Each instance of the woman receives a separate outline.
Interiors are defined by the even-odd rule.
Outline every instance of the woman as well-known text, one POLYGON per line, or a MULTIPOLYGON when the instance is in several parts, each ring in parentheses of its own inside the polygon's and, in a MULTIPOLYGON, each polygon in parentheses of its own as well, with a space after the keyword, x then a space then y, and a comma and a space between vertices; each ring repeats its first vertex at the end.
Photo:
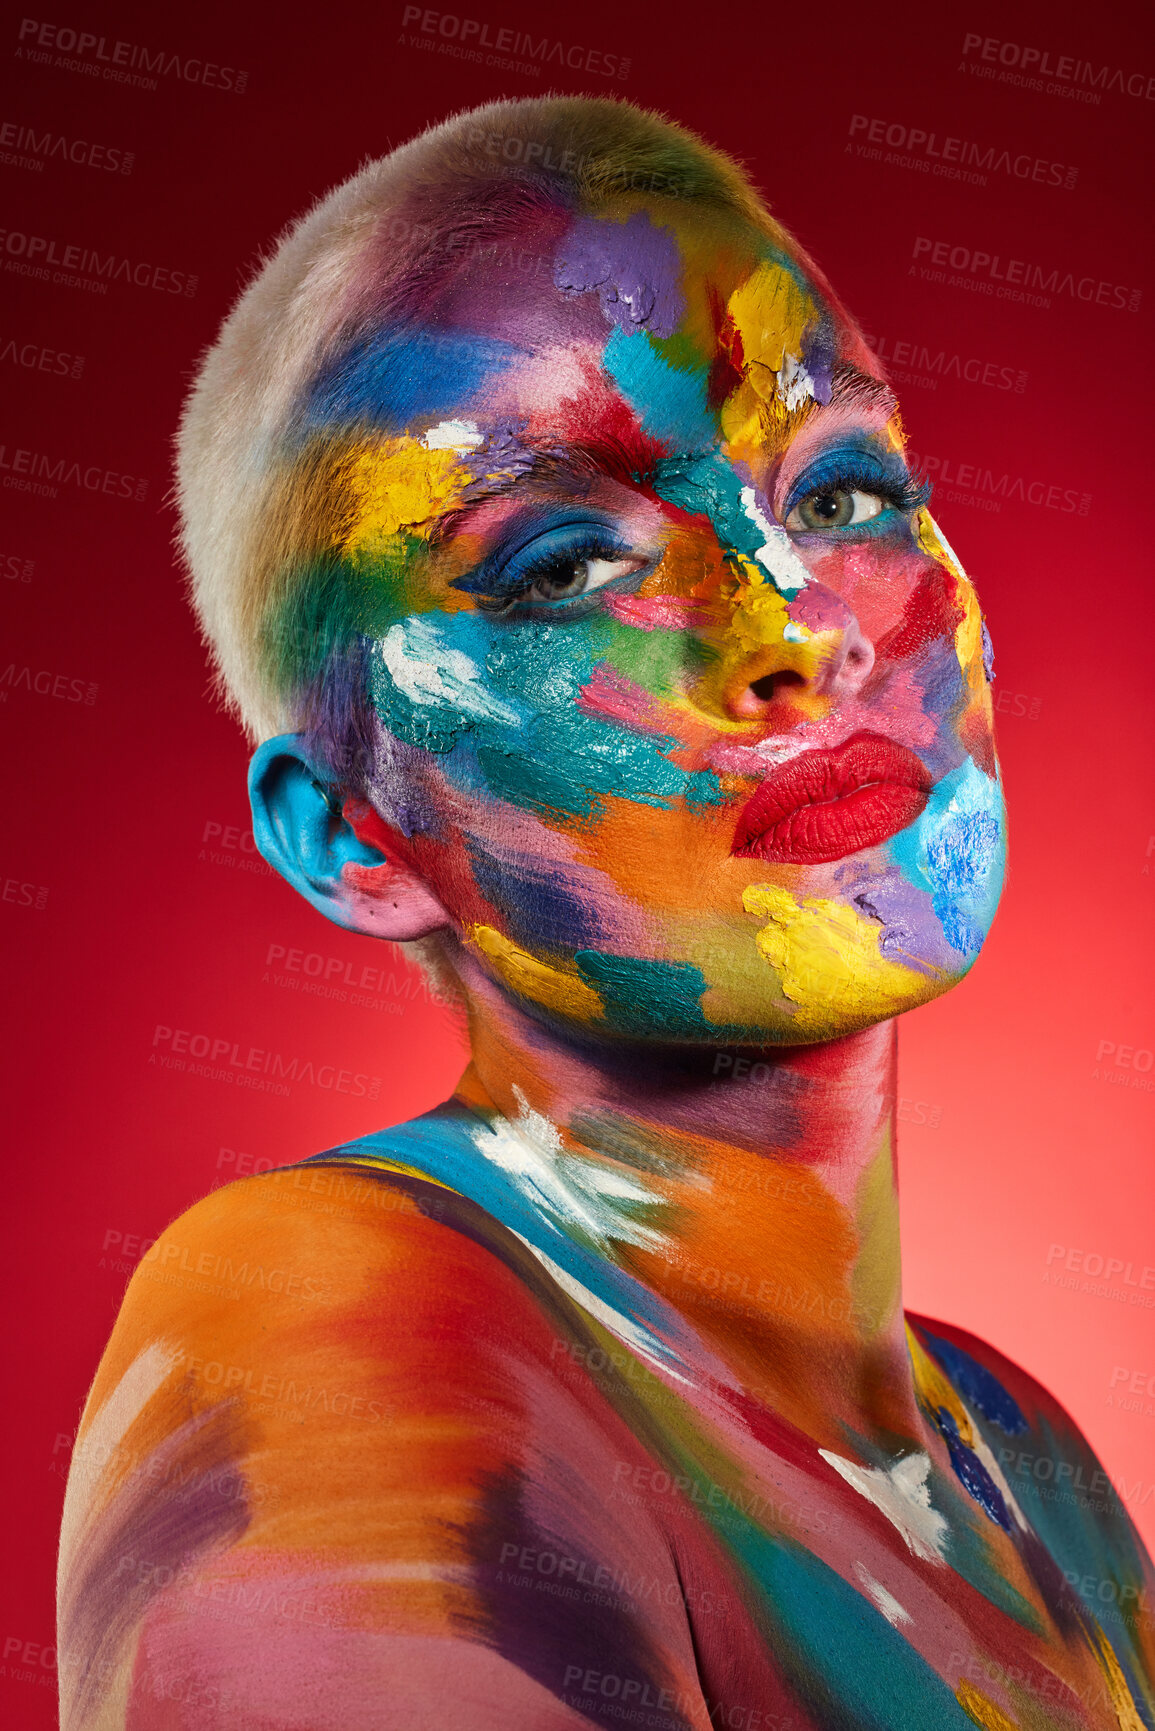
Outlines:
POLYGON ((182 427, 180 489, 195 600, 227 694, 257 741, 250 786, 261 852, 320 910, 349 929, 411 945, 468 1018, 473 1060, 452 1100, 418 1120, 214 1194, 172 1225, 135 1276, 90 1399, 70 1485, 62 1552, 61 1658, 67 1727, 711 1727, 1143 1726, 1153 1721, 1142 1547, 1088 1446, 1050 1395, 989 1347, 948 1326, 903 1318, 894 1173, 895 1018, 962 979, 991 926, 1002 876, 1003 814, 992 732, 989 646, 976 597, 905 463, 895 399, 853 321, 733 165, 684 131, 625 105, 569 98, 502 104, 458 118, 362 172, 294 229, 242 299, 206 362, 182 427))

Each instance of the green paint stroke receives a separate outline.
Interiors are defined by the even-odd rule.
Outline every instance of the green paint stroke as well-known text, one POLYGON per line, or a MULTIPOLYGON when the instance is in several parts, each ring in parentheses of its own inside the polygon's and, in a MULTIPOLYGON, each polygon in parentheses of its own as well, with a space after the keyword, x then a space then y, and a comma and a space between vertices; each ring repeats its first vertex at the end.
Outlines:
POLYGON ((415 538, 396 536, 386 554, 379 552, 372 558, 353 558, 336 549, 319 552, 284 574, 281 594, 267 611, 260 630, 260 652, 263 671, 276 691, 300 691, 320 681, 332 657, 362 638, 380 639, 394 622, 410 613, 418 576, 427 556, 427 544, 415 538))
POLYGON ((729 1543, 766 1598, 772 1646, 795 1692, 820 1722, 851 1731, 973 1731, 973 1722, 946 1683, 873 1605, 824 1562, 789 1541, 769 1537, 749 1521, 738 1518, 744 1530, 738 1535, 735 1522, 730 1525, 729 1543))
POLYGON ((580 975, 601 994, 607 1019, 617 1033, 648 1038, 658 1032, 672 1038, 697 1039, 704 1034, 716 1039, 745 1039, 752 1033, 745 1027, 707 1022, 699 1004, 707 983, 700 969, 693 965, 615 955, 594 950, 578 950, 573 956, 580 975))
MULTIPOLYGON (((750 1584, 742 1598, 755 1617, 790 1687, 818 1723, 843 1731, 974 1731, 973 1723, 947 1684, 864 1595, 851 1586, 834 1570, 780 1531, 769 1535, 751 1512, 765 1507, 765 1499, 752 1489, 725 1488, 718 1474, 732 1469, 687 1402, 660 1384, 632 1354, 628 1377, 613 1372, 599 1379, 635 1433, 682 1485, 685 1499, 709 1525, 750 1584)), ((609 1348, 620 1351, 620 1343, 605 1334, 609 1348)))
POLYGON ((687 656, 693 641, 684 632, 663 627, 647 629, 626 625, 607 617, 600 641, 597 645, 598 657, 653 696, 667 697, 680 691, 685 680, 687 656))

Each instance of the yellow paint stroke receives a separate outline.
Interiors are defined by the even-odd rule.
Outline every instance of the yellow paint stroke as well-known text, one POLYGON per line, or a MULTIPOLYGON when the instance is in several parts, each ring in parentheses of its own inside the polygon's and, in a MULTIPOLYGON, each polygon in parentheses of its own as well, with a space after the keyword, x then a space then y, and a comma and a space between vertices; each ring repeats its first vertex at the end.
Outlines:
POLYGON ((491 960, 501 978, 513 991, 547 1008, 567 1016, 590 1020, 604 1017, 604 1005, 599 993, 578 975, 549 965, 514 944, 491 925, 474 924, 468 935, 470 940, 491 960))
POLYGON ((704 699, 709 706, 711 726, 748 735, 750 719, 730 715, 726 698, 738 682, 744 687, 751 675, 750 658, 771 650, 776 652, 774 664, 797 671, 804 682, 791 690, 791 702, 810 719, 823 716, 829 708, 829 698, 817 690, 819 672, 836 651, 838 635, 835 631, 816 632, 791 620, 788 602, 764 571, 753 559, 732 548, 726 554, 727 573, 718 585, 719 609, 728 608, 730 618, 716 655, 692 696, 674 695, 664 700, 669 709, 699 716, 704 699), (789 639, 785 635, 787 626, 792 627, 789 639))
POLYGON ((401 1176, 418 1179, 445 1189, 452 1194, 461 1194, 453 1186, 418 1167, 391 1156, 359 1156, 342 1154, 339 1161, 317 1163, 328 1164, 353 1165, 379 1171, 383 1169, 401 1176))
POLYGON ((728 561, 738 578, 739 586, 722 657, 718 665, 719 689, 725 695, 738 668, 743 668, 743 684, 748 676, 747 664, 749 657, 767 649, 779 649, 784 664, 801 676, 805 684, 791 691, 791 700, 795 707, 812 718, 826 714, 830 700, 816 689, 819 673, 836 651, 839 633, 832 631, 816 632, 791 620, 787 602, 764 571, 754 561, 736 551, 730 554, 728 561), (802 641, 786 639, 785 628, 791 624, 802 641))
POLYGON ((1110 1641, 1097 1623, 1092 1624, 1092 1638, 1098 1660, 1106 1678, 1107 1687, 1119 1726, 1121 1731, 1145 1731, 1145 1727, 1110 1641))
POLYGON ((816 306, 806 288, 783 266, 766 260, 728 297, 728 312, 741 341, 743 379, 721 408, 720 424, 724 439, 737 449, 758 445, 768 435, 780 439, 793 434, 814 405, 807 399, 794 411, 787 410, 778 395, 779 376, 787 356, 802 357, 804 332, 817 316, 816 306))
MULTIPOLYGON (((735 551, 729 555, 729 563, 740 578, 740 588, 732 618, 731 632, 736 650, 744 656, 761 648, 782 643, 785 626, 790 622, 787 601, 754 561, 735 551)), ((813 635, 807 632, 807 642, 813 635)), ((820 655, 815 662, 820 665, 820 655)))
POLYGON ((923 506, 918 510, 915 521, 919 546, 924 553, 938 561, 958 582, 963 583, 968 581, 967 576, 927 508, 923 506))
POLYGON ((459 503, 471 477, 460 463, 457 451, 447 448, 428 449, 417 439, 402 437, 384 441, 345 460, 343 479, 353 503, 352 519, 336 540, 348 552, 359 553, 403 532, 427 538, 431 525, 459 503))
POLYGON ((917 1395, 921 1403, 933 1417, 940 1408, 945 1408, 953 1418, 964 1446, 973 1447, 974 1435, 969 1414, 944 1374, 924 1350, 908 1323, 906 1333, 917 1395))
POLYGON ((801 1007, 794 1024, 803 1033, 821 1033, 829 1028, 832 1015, 843 1025, 850 1016, 871 1020, 898 1013, 935 992, 933 981, 880 954, 881 928, 848 905, 822 898, 808 898, 799 903, 788 891, 772 884, 753 884, 742 892, 745 912, 767 919, 755 940, 761 954, 777 972, 784 996, 801 1007))
POLYGON ((978 695, 985 691, 987 684, 983 653, 982 630, 982 613, 974 588, 967 582, 962 589, 965 612, 955 631, 955 648, 957 659, 972 695, 978 695))
MULTIPOLYGON (((767 259, 729 297, 728 310, 741 340, 744 364, 758 366, 777 376, 787 354, 801 357, 803 333, 816 317, 816 307, 810 294, 794 274, 777 263, 767 259)), ((776 379, 766 379, 770 391, 777 390, 776 379)))
POLYGON ((869 1335, 880 1332, 891 1320, 901 1304, 898 1197, 895 1185, 891 1135, 888 1128, 877 1152, 863 1172, 856 1190, 855 1222, 861 1249, 853 1268, 851 1283, 856 1312, 869 1335))
POLYGON ((1018 1724, 978 1689, 963 1679, 958 1686, 955 1696, 964 1710, 972 1720, 985 1731, 1019 1731, 1018 1724))

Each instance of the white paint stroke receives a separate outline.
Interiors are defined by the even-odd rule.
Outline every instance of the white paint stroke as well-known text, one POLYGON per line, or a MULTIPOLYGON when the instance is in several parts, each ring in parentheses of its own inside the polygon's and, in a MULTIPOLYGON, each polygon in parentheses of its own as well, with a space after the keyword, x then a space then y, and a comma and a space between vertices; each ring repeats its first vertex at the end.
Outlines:
POLYGON ((875 1506, 896 1529, 913 1554, 927 1561, 944 1561, 943 1549, 948 1533, 947 1519, 932 1507, 927 1479, 931 1464, 929 1456, 924 1451, 914 1451, 902 1457, 889 1468, 861 1467, 828 1450, 819 1449, 819 1454, 856 1491, 875 1506))

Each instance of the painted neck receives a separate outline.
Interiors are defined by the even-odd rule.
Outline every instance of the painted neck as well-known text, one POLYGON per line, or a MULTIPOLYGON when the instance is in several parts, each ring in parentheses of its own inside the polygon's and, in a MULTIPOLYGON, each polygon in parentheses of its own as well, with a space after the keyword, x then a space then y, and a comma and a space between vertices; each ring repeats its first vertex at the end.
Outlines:
POLYGON ((896 1031, 892 1021, 823 1045, 738 1051, 577 1045, 524 1016, 485 976, 470 970, 464 980, 474 1055, 457 1094, 474 1111, 518 1121, 560 1169, 559 1194, 577 1197, 571 1230, 675 1306, 746 1391, 823 1442, 844 1443, 843 1425, 880 1437, 921 1435, 903 1328, 894 1145, 896 1031))

